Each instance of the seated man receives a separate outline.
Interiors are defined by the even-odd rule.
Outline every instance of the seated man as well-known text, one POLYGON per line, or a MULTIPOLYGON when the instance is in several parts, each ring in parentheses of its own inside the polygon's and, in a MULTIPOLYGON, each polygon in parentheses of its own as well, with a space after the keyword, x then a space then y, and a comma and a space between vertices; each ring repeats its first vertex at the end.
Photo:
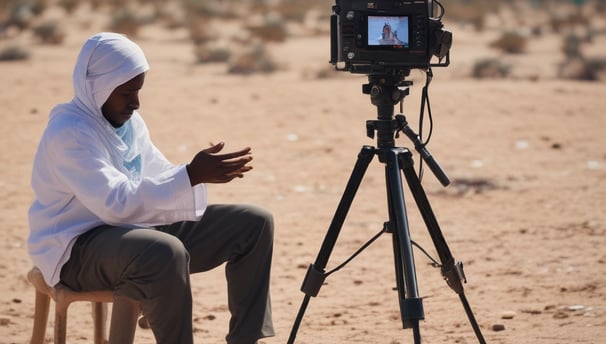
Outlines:
POLYGON ((121 34, 103 33, 90 37, 85 43, 78 57, 73 76, 75 97, 69 102, 57 105, 51 112, 33 163, 32 183, 35 199, 29 210, 30 235, 28 241, 29 254, 49 285, 62 283, 76 291, 113 290, 115 295, 139 302, 158 343, 175 344, 193 343, 190 274, 209 270, 227 262, 228 304, 231 315, 227 343, 249 343, 274 334, 271 315, 269 289, 273 242, 273 220, 271 214, 261 208, 245 205, 208 205, 206 183, 227 183, 251 170, 250 148, 222 154, 223 142, 197 152, 189 164, 172 165, 151 142, 147 128, 138 111, 139 97, 149 65, 140 47, 121 34))

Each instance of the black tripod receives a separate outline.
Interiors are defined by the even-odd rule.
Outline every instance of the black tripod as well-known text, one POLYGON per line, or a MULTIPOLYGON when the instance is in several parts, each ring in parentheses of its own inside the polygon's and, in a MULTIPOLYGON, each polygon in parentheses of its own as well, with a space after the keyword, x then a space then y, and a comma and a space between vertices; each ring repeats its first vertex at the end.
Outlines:
MULTIPOLYGON (((431 237, 439 256, 442 275, 452 289, 458 294, 479 342, 485 344, 484 339, 464 293, 463 282, 466 282, 461 261, 456 263, 443 236, 414 168, 411 152, 405 148, 395 147, 395 135, 401 131, 412 140, 416 149, 431 170, 445 187, 450 183, 447 177, 421 142, 418 136, 408 125, 404 116, 400 115, 394 116, 394 105, 400 102, 408 93, 408 87, 413 83, 398 75, 369 75, 369 84, 364 85, 363 92, 370 95, 372 104, 376 106, 378 111, 378 120, 367 121, 367 134, 373 139, 377 132, 377 147, 363 146, 314 264, 309 266, 301 288, 305 295, 287 343, 293 344, 296 334, 311 296, 316 296, 328 274, 324 270, 355 195, 370 162, 376 154, 380 162, 385 164, 385 175, 388 199, 389 221, 385 223, 383 232, 392 233, 396 279, 403 329, 412 328, 415 344, 421 343, 419 320, 424 319, 422 300, 419 296, 411 241, 402 184, 401 173, 403 173, 431 237)), ((358 253, 383 233, 379 233, 361 249, 358 253)))

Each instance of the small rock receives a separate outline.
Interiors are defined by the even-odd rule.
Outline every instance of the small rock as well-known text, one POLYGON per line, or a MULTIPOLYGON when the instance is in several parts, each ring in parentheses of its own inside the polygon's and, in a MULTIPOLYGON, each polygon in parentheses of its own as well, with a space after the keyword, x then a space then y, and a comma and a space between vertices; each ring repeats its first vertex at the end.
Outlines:
POLYGON ((505 325, 503 324, 493 324, 492 326, 492 330, 496 332, 503 331, 505 330, 505 325))
POLYGON ((512 319, 517 315, 515 311, 504 311, 503 313, 502 311, 501 318, 504 319, 512 319))
POLYGON ((570 311, 578 311, 585 310, 586 307, 582 305, 572 305, 567 308, 570 311))

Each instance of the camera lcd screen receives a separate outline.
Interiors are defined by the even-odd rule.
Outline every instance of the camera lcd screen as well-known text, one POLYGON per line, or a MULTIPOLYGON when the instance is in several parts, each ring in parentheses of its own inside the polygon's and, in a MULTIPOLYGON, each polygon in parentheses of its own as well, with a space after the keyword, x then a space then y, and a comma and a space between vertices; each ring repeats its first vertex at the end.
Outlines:
POLYGON ((368 26, 368 47, 380 47, 382 46, 397 48, 409 48, 409 16, 368 16, 367 20, 368 26))

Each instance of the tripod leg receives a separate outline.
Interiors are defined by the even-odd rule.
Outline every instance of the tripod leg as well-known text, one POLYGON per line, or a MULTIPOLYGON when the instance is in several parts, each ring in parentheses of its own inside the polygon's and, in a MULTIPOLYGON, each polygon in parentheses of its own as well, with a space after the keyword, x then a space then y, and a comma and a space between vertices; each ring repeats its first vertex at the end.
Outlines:
POLYGON ((393 236, 394 255, 396 272, 396 280, 398 288, 399 297, 402 320, 404 328, 413 328, 415 343, 420 343, 419 324, 419 320, 424 319, 422 300, 418 295, 418 291, 412 246, 409 230, 409 227, 404 198, 399 156, 405 153, 411 154, 407 150, 399 148, 394 148, 386 152, 384 157, 386 165, 385 169, 387 189, 390 224, 393 236))
POLYGON ((462 263, 456 263, 444 237, 425 193, 414 169, 412 159, 410 153, 407 155, 401 154, 399 164, 401 167, 419 210, 429 232, 431 238, 438 253, 442 265, 441 270, 443 276, 447 283, 459 296, 476 336, 481 344, 485 344, 485 340, 465 295, 463 285, 466 282, 463 270, 462 263))
POLYGON ((365 173, 375 153, 375 148, 370 146, 364 146, 358 155, 356 163, 346 186, 345 190, 339 203, 314 264, 310 265, 302 285, 301 290, 306 294, 300 308, 289 337, 288 344, 293 343, 299 326, 311 296, 315 297, 318 293, 322 285, 325 278, 324 269, 328 261, 348 212, 365 173))

